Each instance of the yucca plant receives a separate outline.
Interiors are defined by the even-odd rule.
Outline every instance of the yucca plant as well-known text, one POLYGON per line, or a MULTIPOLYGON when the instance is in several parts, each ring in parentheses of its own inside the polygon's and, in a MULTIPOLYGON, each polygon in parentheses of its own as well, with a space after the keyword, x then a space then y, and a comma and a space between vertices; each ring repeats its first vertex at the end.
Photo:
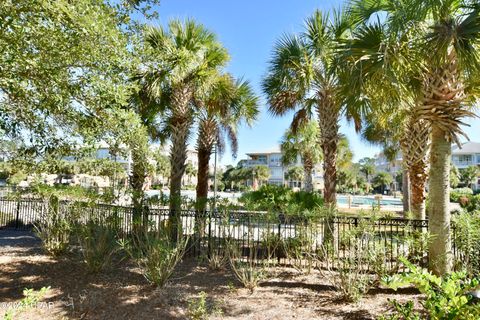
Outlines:
POLYGON ((134 235, 137 238, 130 242, 121 242, 121 245, 131 258, 133 258, 141 269, 143 274, 147 281, 159 287, 164 287, 174 272, 176 267, 183 258, 189 238, 184 237, 175 241, 171 239, 169 229, 172 226, 161 226, 155 231, 143 231, 143 233, 134 235))
POLYGON ((119 250, 115 231, 111 228, 99 224, 93 221, 89 221, 86 225, 80 225, 78 232, 78 238, 84 260, 88 271, 93 273, 97 273, 109 267, 115 254, 119 250))

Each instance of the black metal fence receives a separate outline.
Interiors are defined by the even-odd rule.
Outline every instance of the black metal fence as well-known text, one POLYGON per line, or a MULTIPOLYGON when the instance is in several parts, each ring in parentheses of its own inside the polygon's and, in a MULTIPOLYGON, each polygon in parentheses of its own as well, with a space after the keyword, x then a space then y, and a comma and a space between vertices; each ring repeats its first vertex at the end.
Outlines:
MULTIPOLYGON (((259 262, 272 262, 302 267, 323 264, 324 266, 351 267, 361 259, 370 269, 375 262, 382 268, 395 271, 402 267, 397 258, 404 255, 421 263, 427 260, 426 236, 428 229, 428 220, 412 220, 395 218, 383 219, 335 216, 310 219, 265 213, 230 210, 200 213, 194 210, 182 210, 179 221, 183 235, 190 239, 189 253, 195 256, 211 256, 226 250, 230 246, 234 246, 241 257, 253 259, 259 262), (366 261, 372 258, 376 261, 366 261)), ((132 230, 133 208, 111 205, 64 201, 58 203, 58 211, 82 223, 92 220, 116 228, 121 237, 128 237, 132 230)), ((0 202, 0 229, 29 229, 49 214, 49 202, 32 199, 13 200, 2 198, 0 202)), ((145 208, 150 228, 158 227, 168 221, 170 213, 169 209, 151 207, 145 208)))

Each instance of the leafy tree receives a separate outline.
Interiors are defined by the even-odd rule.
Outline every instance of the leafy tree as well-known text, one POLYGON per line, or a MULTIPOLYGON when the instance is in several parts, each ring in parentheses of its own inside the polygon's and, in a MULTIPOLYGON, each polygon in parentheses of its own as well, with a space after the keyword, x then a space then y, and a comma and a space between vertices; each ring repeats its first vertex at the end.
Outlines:
POLYGON ((321 151, 318 145, 318 135, 319 137, 318 123, 313 121, 309 121, 297 127, 295 131, 291 128, 287 130, 280 143, 282 152, 282 162, 284 166, 294 163, 299 155, 303 163, 304 175, 304 190, 308 192, 313 192, 312 172, 315 165, 321 160, 322 156, 321 151))
POLYGON ((165 124, 171 140, 170 160, 171 168, 170 186, 171 232, 172 239, 178 239, 178 221, 181 209, 181 184, 186 165, 187 153, 187 145, 194 119, 195 105, 191 103, 195 93, 207 87, 218 73, 219 69, 225 65, 229 57, 226 51, 217 40, 215 35, 203 26, 192 20, 181 21, 177 20, 170 20, 168 28, 158 27, 148 27, 145 37, 153 55, 157 56, 157 61, 149 66, 145 71, 142 76, 149 90, 149 95, 167 102, 163 111, 165 124))
POLYGON ((92 121, 108 107, 126 103, 132 86, 125 79, 134 61, 128 49, 129 37, 125 27, 129 25, 130 4, 121 4, 105 1, 80 0, 76 1, 8 0, 0 2, 0 45, 2 52, 0 59, 2 70, 0 77, 0 127, 7 136, 25 140, 33 153, 48 153, 61 147, 68 148, 75 139, 91 135, 92 127, 98 121, 92 121))
POLYGON ((373 185, 377 187, 380 187, 381 189, 382 194, 384 194, 385 189, 388 185, 389 187, 393 181, 393 177, 388 173, 384 172, 379 172, 372 180, 373 185))
POLYGON ((460 181, 466 185, 467 187, 472 188, 474 184, 478 181, 478 177, 480 173, 480 171, 479 167, 475 166, 470 166, 468 167, 460 170, 460 181))

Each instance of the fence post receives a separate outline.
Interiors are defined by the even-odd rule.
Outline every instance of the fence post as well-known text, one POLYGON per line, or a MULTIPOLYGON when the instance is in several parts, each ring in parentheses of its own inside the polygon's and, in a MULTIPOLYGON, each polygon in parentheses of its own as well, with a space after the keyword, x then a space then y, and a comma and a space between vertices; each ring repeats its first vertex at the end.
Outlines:
POLYGON ((207 249, 208 247, 208 252, 207 254, 208 258, 211 258, 211 243, 212 239, 211 238, 212 228, 211 223, 212 225, 212 210, 208 210, 210 211, 206 211, 206 216, 208 215, 209 226, 208 227, 208 242, 207 249))
POLYGON ((16 213, 16 218, 15 229, 19 229, 19 222, 20 206, 20 199, 17 200, 16 213))
MULTIPOLYGON (((279 243, 282 243, 281 231, 281 227, 282 221, 284 217, 282 213, 279 215, 278 232, 278 239, 279 243)), ((280 255, 281 251, 280 248, 276 248, 277 252, 277 262, 280 263, 280 255)))

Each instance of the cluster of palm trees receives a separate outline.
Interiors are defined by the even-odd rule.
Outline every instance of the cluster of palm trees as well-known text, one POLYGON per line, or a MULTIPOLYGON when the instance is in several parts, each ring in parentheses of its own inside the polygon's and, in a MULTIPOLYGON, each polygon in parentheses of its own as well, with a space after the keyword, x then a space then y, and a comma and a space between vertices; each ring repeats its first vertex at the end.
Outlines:
POLYGON ((327 205, 336 206, 337 156, 339 140, 339 120, 344 117, 353 122, 358 131, 367 130, 378 141, 391 146, 398 145, 402 152, 411 187, 410 207, 417 218, 425 218, 425 183, 429 180, 429 204, 428 208, 429 228, 432 238, 429 248, 430 268, 437 274, 445 274, 452 266, 449 200, 449 183, 451 143, 459 143, 464 118, 475 116, 471 109, 478 97, 480 62, 478 51, 480 36, 480 5, 475 1, 447 0, 351 0, 344 9, 328 14, 317 11, 306 20, 303 32, 297 35, 285 35, 275 45, 267 74, 263 81, 263 91, 267 96, 271 114, 281 116, 292 110, 296 111, 291 125, 294 131, 313 119, 318 122, 319 132, 318 142, 322 150, 325 185, 324 197, 327 205))
POLYGON ((258 187, 258 186, 267 181, 270 177, 270 170, 267 166, 263 165, 257 165, 245 167, 240 164, 240 165, 235 168, 233 167, 230 168, 224 173, 223 178, 229 188, 232 190, 235 184, 238 188, 239 185, 244 185, 248 182, 252 182, 252 187, 255 191, 258 187))
MULTIPOLYGON (((222 149, 225 136, 231 141, 233 152, 236 153, 236 133, 238 125, 242 122, 251 123, 258 115, 258 100, 248 82, 234 77, 223 70, 229 59, 228 52, 217 39, 214 33, 192 20, 171 20, 167 27, 147 27, 144 34, 144 40, 148 57, 134 78, 140 90, 132 97, 132 107, 137 111, 152 139, 170 139, 170 207, 171 239, 178 239, 179 216, 181 209, 181 187, 187 164, 187 145, 196 124, 198 128, 197 150, 198 154, 198 172, 197 199, 201 210, 205 208, 208 189, 208 165, 213 148, 222 149)), ((146 163, 143 151, 133 147, 132 156, 134 162, 131 183, 134 190, 133 199, 135 222, 140 221, 144 197, 142 190, 146 175, 146 163)))

